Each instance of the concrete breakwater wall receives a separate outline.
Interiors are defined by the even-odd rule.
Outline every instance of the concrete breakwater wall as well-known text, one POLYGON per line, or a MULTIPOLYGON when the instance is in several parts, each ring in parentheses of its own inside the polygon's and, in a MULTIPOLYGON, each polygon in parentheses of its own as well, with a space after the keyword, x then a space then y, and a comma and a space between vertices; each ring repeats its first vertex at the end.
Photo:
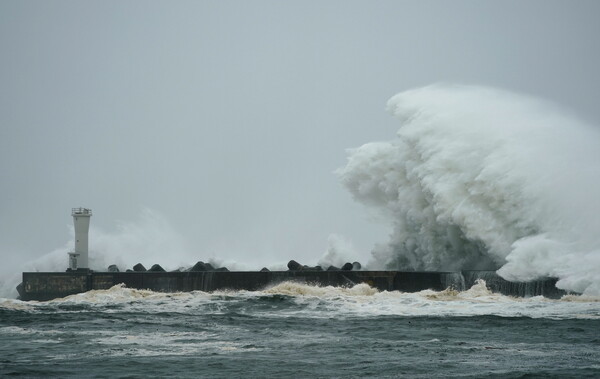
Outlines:
POLYGON ((360 283, 366 283, 380 290, 410 292, 416 292, 427 289, 439 291, 449 288, 464 290, 470 288, 477 279, 484 279, 492 291, 514 296, 534 296, 559 297, 565 293, 555 287, 556 279, 551 278, 525 283, 507 282, 492 271, 446 272, 357 271, 289 271, 256 272, 241 271, 169 272, 104 272, 82 271, 60 272, 23 272, 23 281, 18 288, 20 299, 44 301, 93 290, 107 289, 122 282, 127 288, 146 289, 160 292, 211 291, 227 289, 252 291, 264 289, 285 281, 290 281, 323 286, 345 286, 350 287, 360 283))

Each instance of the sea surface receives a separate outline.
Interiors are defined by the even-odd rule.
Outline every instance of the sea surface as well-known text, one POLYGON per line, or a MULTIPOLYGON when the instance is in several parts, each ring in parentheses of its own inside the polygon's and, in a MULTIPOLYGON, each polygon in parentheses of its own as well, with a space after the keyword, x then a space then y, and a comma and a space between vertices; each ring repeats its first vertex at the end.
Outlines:
POLYGON ((568 295, 557 301, 541 297, 515 298, 491 293, 482 280, 467 291, 423 291, 418 293, 380 292, 363 284, 350 288, 317 287, 287 282, 263 291, 160 293, 116 286, 108 290, 95 291, 46 302, 23 302, 12 299, 0 299, 0 376, 57 377, 392 377, 426 378, 433 377, 565 378, 600 377, 600 298, 568 295))

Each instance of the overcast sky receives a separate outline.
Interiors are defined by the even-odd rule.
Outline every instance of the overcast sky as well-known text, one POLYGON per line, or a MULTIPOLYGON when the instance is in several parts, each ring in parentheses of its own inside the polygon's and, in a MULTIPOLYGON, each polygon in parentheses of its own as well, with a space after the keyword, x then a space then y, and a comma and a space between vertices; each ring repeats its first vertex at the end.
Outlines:
POLYGON ((494 86, 542 97, 561 104, 588 121, 600 126, 600 21, 600 2, 592 1, 144 1, 0 1, 0 256, 11 263, 35 259, 70 241, 71 207, 83 206, 93 209, 92 225, 107 234, 118 233, 121 223, 144 225, 144 209, 149 209, 177 234, 194 260, 215 256, 253 264, 299 259, 313 265, 327 248, 327 237, 334 232, 349 239, 366 262, 373 243, 386 241, 390 226, 376 221, 342 188, 333 172, 346 163, 346 149, 376 140, 392 140, 399 125, 384 109, 388 98, 400 91, 441 81, 494 86))

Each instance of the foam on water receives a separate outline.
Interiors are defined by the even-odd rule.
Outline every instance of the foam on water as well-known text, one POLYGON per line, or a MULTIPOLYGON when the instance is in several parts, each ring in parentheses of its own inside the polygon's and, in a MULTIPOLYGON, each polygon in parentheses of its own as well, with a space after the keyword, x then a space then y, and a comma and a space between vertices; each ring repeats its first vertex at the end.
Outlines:
MULTIPOLYGON (((95 346, 86 353, 90 356, 106 357, 135 356, 141 357, 170 355, 174 356, 213 353, 227 354, 260 350, 243 342, 227 341, 220 341, 221 333, 225 331, 216 328, 212 331, 179 332, 175 331, 157 331, 153 333, 137 334, 131 334, 126 331, 117 334, 101 330, 78 331, 79 335, 87 337, 84 343, 95 346)), ((35 327, 30 328, 10 327, 0 327, 0 335, 18 335, 35 337, 29 343, 41 345, 64 343, 71 332, 66 330, 39 329, 35 327)), ((60 354, 46 357, 52 359, 68 359, 69 355, 60 354)), ((228 327, 227 333, 232 335, 236 332, 235 328, 228 327)))
POLYGON ((262 291, 231 291, 168 293, 131 289, 118 285, 106 290, 96 290, 46 302, 22 302, 18 300, 0 300, 0 309, 36 312, 52 309, 58 312, 85 312, 89 310, 109 312, 132 312, 149 313, 174 312, 184 314, 219 314, 236 309, 245 314, 261 317, 293 317, 301 315, 309 318, 399 316, 467 316, 494 315, 508 317, 522 317, 560 319, 582 318, 587 319, 600 319, 600 297, 568 295, 558 300, 541 297, 517 298, 491 292, 483 280, 479 280, 467 291, 458 291, 451 289, 440 291, 427 290, 415 293, 379 291, 363 283, 351 288, 314 286, 293 282, 284 282, 262 291), (273 305, 282 304, 274 310, 273 305))
POLYGON ((600 296, 600 199, 600 130, 590 126, 550 104, 530 97, 485 87, 435 85, 399 93, 388 101, 388 110, 401 121, 396 140, 388 142, 369 143, 351 151, 347 165, 338 171, 341 181, 357 200, 378 211, 390 220, 392 232, 389 242, 375 246, 370 267, 400 270, 495 270, 507 280, 528 281, 547 276, 559 278, 557 288, 600 296))
POLYGON ((43 303, 78 303, 101 304, 112 304, 135 301, 144 299, 153 300, 161 300, 180 297, 183 296, 190 296, 190 294, 184 292, 168 293, 156 292, 149 290, 144 290, 127 288, 122 284, 118 284, 107 290, 92 290, 82 293, 71 295, 64 298, 56 299, 43 303))
POLYGON ((292 296, 311 296, 325 298, 349 297, 356 296, 371 296, 379 292, 378 290, 364 283, 356 285, 350 288, 327 286, 324 287, 307 285, 295 282, 287 281, 260 292, 268 294, 276 294, 292 296))

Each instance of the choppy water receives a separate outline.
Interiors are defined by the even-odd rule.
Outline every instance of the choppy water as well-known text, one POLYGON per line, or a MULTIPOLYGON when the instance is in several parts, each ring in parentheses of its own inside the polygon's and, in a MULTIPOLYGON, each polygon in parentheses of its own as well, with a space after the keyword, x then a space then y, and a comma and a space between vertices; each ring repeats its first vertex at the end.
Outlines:
POLYGON ((261 292, 198 292, 169 294, 115 287, 104 291, 94 291, 48 302, 22 302, 0 298, 0 375, 48 376, 153 377, 346 377, 351 376, 462 377, 600 377, 600 298, 566 296, 559 300, 541 298, 513 298, 490 293, 483 282, 466 291, 423 291, 419 293, 379 292, 365 285, 348 289, 327 287, 321 288, 287 282, 261 292))

